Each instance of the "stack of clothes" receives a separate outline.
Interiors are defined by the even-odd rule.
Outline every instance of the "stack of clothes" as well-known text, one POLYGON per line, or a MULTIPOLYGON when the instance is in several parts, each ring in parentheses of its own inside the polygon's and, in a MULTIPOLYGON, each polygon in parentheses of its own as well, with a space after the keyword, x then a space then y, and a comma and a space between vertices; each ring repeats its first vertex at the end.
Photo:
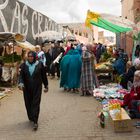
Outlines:
POLYGON ((119 99, 123 100, 124 96, 127 94, 129 94, 129 91, 125 89, 121 89, 123 88, 119 85, 115 84, 107 84, 109 85, 101 86, 98 88, 94 89, 93 94, 93 95, 97 100, 110 99, 119 99))

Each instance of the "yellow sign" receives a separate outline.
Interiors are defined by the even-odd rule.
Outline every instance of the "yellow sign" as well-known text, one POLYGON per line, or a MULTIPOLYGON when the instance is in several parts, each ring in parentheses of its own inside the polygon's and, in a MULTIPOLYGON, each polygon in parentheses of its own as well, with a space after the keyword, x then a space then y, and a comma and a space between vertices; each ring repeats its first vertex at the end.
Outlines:
POLYGON ((99 20, 97 19, 101 16, 97 13, 93 12, 92 13, 89 9, 87 12, 86 22, 85 20, 85 25, 90 28, 93 26, 90 24, 90 20, 94 20, 96 22, 99 20))

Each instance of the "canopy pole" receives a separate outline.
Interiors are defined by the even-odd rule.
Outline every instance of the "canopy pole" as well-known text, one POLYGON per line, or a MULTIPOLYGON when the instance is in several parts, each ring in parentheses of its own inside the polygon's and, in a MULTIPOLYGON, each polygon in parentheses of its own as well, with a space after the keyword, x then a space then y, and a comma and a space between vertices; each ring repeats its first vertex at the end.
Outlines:
POLYGON ((120 48, 121 46, 121 33, 116 33, 116 44, 117 48, 120 48))
POLYGON ((125 42, 124 46, 125 48, 124 49, 126 53, 126 47, 127 49, 126 42, 127 37, 125 32, 124 37, 125 35, 124 40, 125 38, 124 44, 125 42))

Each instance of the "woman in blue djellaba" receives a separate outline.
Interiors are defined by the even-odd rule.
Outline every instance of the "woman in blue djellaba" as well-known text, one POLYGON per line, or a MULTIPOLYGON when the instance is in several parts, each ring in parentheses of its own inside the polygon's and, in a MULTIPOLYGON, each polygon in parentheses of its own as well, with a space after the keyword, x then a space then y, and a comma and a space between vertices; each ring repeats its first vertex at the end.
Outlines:
POLYGON ((80 53, 79 52, 79 51, 73 48, 63 57, 63 58, 60 65, 61 75, 60 87, 62 87, 69 92, 69 91, 74 90, 72 91, 77 92, 80 87, 80 83, 81 71, 82 62, 80 53))

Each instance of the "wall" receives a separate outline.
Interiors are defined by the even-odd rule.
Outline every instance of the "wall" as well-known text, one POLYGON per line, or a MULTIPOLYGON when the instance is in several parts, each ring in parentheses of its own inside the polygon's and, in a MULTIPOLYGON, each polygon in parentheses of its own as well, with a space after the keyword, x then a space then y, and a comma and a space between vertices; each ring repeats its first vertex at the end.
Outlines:
MULTIPOLYGON (((140 0, 122 0, 122 16, 136 23, 137 24, 139 24, 136 19, 136 17, 140 16, 140 9, 139 11, 140 5, 140 0)), ((126 51, 130 56, 132 53, 132 51, 134 44, 132 37, 132 34, 128 34, 125 39, 125 35, 123 33, 121 36, 121 41, 120 43, 122 48, 125 48, 124 43, 125 41, 126 43, 126 51)))
POLYGON ((129 20, 134 21, 134 13, 132 9, 134 1, 135 0, 122 0, 122 15, 123 17, 127 17, 129 20))
POLYGON ((94 38, 94 42, 97 43, 98 43, 99 33, 98 35, 99 30, 98 32, 98 27, 97 26, 93 26, 94 38))
POLYGON ((58 31, 63 29, 55 22, 46 16, 32 9, 23 3, 16 0, 0 0, 0 32, 17 32, 23 34, 27 37, 27 40, 33 44, 35 44, 35 42, 37 35, 44 31, 49 30, 53 30, 58 31))
POLYGON ((133 47, 134 45, 133 40, 131 36, 131 34, 127 34, 129 33, 125 34, 121 34, 121 43, 120 41, 121 46, 119 47, 123 48, 127 53, 129 57, 130 56, 131 58, 133 47))

